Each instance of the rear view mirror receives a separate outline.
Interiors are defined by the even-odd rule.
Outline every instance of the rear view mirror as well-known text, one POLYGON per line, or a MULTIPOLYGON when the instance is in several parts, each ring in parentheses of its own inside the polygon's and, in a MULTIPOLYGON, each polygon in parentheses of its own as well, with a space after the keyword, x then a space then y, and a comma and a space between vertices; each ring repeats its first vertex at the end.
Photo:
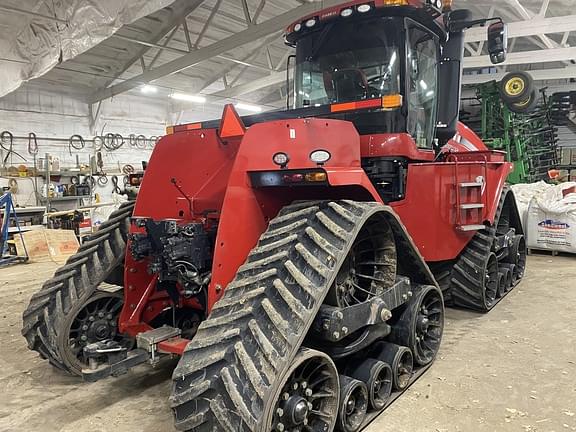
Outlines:
POLYGON ((488 49, 491 61, 494 64, 498 64, 503 63, 506 59, 508 43, 507 25, 502 22, 497 22, 492 24, 488 28, 488 49))

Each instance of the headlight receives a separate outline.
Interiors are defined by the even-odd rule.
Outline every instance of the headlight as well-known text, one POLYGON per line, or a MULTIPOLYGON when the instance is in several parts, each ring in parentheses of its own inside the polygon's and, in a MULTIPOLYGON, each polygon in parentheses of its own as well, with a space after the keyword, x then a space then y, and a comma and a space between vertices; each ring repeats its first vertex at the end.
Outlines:
POLYGON ((331 157, 331 155, 328 151, 324 150, 315 150, 317 151, 313 151, 310 155, 310 160, 318 164, 323 164, 327 162, 331 157))
POLYGON ((286 153, 280 152, 273 155, 273 162, 277 165, 281 166, 285 166, 289 161, 289 157, 286 153))
POLYGON ((305 22, 305 26, 309 28, 311 28, 316 25, 316 21, 317 22, 315 18, 311 18, 313 19, 310 19, 305 22))
POLYGON ((357 8, 358 12, 363 13, 365 13, 371 10, 372 6, 369 4, 362 4, 364 5, 359 5, 357 8))
POLYGON ((353 13, 353 9, 351 8, 345 8, 347 9, 343 9, 340 14, 341 16, 346 18, 347 17, 351 16, 353 13))

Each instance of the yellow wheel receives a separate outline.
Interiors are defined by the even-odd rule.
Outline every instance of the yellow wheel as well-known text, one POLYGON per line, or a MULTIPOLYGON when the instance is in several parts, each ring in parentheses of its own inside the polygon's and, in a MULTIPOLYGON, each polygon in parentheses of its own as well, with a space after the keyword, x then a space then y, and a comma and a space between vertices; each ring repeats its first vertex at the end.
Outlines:
POLYGON ((500 92, 502 100, 507 104, 519 104, 524 103, 530 100, 533 89, 533 81, 530 75, 524 72, 511 72, 504 77, 500 83, 500 92))
POLYGON ((537 107, 539 99, 538 94, 534 88, 528 97, 524 100, 515 103, 507 104, 508 108, 514 113, 523 114, 530 113, 537 107))
POLYGON ((505 90, 508 95, 512 96, 516 96, 520 94, 524 91, 525 87, 525 82, 519 77, 514 77, 506 82, 505 85, 505 90))

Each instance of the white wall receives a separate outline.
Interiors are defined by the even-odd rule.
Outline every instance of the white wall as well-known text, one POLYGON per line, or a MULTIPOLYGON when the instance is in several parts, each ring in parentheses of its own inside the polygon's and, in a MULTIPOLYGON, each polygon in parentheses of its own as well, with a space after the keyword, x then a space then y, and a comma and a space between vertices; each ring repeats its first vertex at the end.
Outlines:
MULTIPOLYGON (((99 118, 94 128, 91 132, 88 105, 72 97, 32 87, 20 89, 0 100, 0 131, 8 130, 15 136, 27 136, 32 131, 39 137, 68 138, 76 133, 87 139, 92 139, 94 134, 119 133, 128 139, 129 134, 142 134, 148 137, 164 135, 166 125, 172 121, 169 103, 144 97, 125 95, 103 102, 99 118)), ((137 168, 141 167, 141 161, 150 159, 151 149, 142 150, 129 146, 127 141, 124 146, 113 152, 102 151, 105 171, 116 172, 125 164, 130 164, 137 168)), ((38 139, 39 153, 37 158, 43 158, 46 153, 59 157, 61 167, 76 167, 76 154, 70 155, 67 141, 57 142, 38 139)), ((20 205, 33 205, 35 202, 31 180, 26 178, 18 179, 19 191, 15 198, 20 205)), ((27 140, 14 140, 14 150, 26 158, 26 163, 15 157, 7 162, 7 166, 22 164, 33 167, 33 158, 27 152, 27 140)), ((92 147, 92 143, 87 143, 84 151, 79 153, 80 163, 88 164, 92 147)), ((112 186, 109 182, 108 186, 97 190, 104 201, 110 199, 112 186)), ((58 202, 58 209, 72 208, 73 204, 58 202)), ((8 179, 0 177, 0 187, 7 185, 8 179)), ((39 184, 43 185, 43 179, 38 179, 39 184)))
MULTIPOLYGON (((0 132, 8 129, 14 136, 27 137, 30 132, 34 132, 39 137, 65 138, 65 140, 57 142, 38 139, 39 153, 37 158, 44 158, 46 153, 58 157, 62 168, 72 167, 76 166, 76 154, 69 155, 68 137, 78 134, 90 141, 95 135, 104 135, 108 133, 122 134, 127 141, 130 134, 150 136, 164 136, 166 126, 194 122, 219 119, 222 115, 224 104, 198 104, 177 101, 157 96, 143 96, 124 94, 103 102, 97 122, 91 130, 89 107, 77 95, 60 93, 29 84, 0 99, 0 132)), ((142 161, 147 161, 151 155, 152 149, 141 150, 127 144, 113 152, 102 151, 105 172, 117 173, 123 165, 130 164, 139 169, 142 161)), ((21 205, 35 205, 33 181, 29 178, 18 178, 19 191, 14 198, 21 205)), ((23 164, 33 167, 33 158, 27 152, 28 139, 16 139, 14 143, 14 150, 26 158, 28 162, 23 162, 16 156, 6 166, 23 164)), ((88 165, 90 156, 93 152, 91 143, 87 143, 84 151, 78 152, 79 162, 88 165)), ((103 201, 110 201, 112 186, 110 181, 106 187, 98 187, 96 191, 103 201)), ((59 202, 53 206, 61 210, 73 208, 74 202, 59 202)), ((0 188, 8 185, 8 179, 0 177, 0 188)), ((44 182, 43 178, 38 178, 39 190, 44 182)), ((240 111, 239 115, 248 115, 254 113, 240 111)))

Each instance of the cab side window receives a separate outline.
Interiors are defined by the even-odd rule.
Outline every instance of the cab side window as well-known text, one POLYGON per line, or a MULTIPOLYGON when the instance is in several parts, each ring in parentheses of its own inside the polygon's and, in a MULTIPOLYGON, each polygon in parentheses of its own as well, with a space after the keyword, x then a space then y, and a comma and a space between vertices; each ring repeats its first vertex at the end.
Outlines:
POLYGON ((408 98, 409 109, 408 118, 408 131, 414 139, 419 148, 432 148, 435 131, 437 104, 438 73, 439 53, 437 37, 415 23, 408 23, 408 71, 407 69, 409 91, 408 98))

